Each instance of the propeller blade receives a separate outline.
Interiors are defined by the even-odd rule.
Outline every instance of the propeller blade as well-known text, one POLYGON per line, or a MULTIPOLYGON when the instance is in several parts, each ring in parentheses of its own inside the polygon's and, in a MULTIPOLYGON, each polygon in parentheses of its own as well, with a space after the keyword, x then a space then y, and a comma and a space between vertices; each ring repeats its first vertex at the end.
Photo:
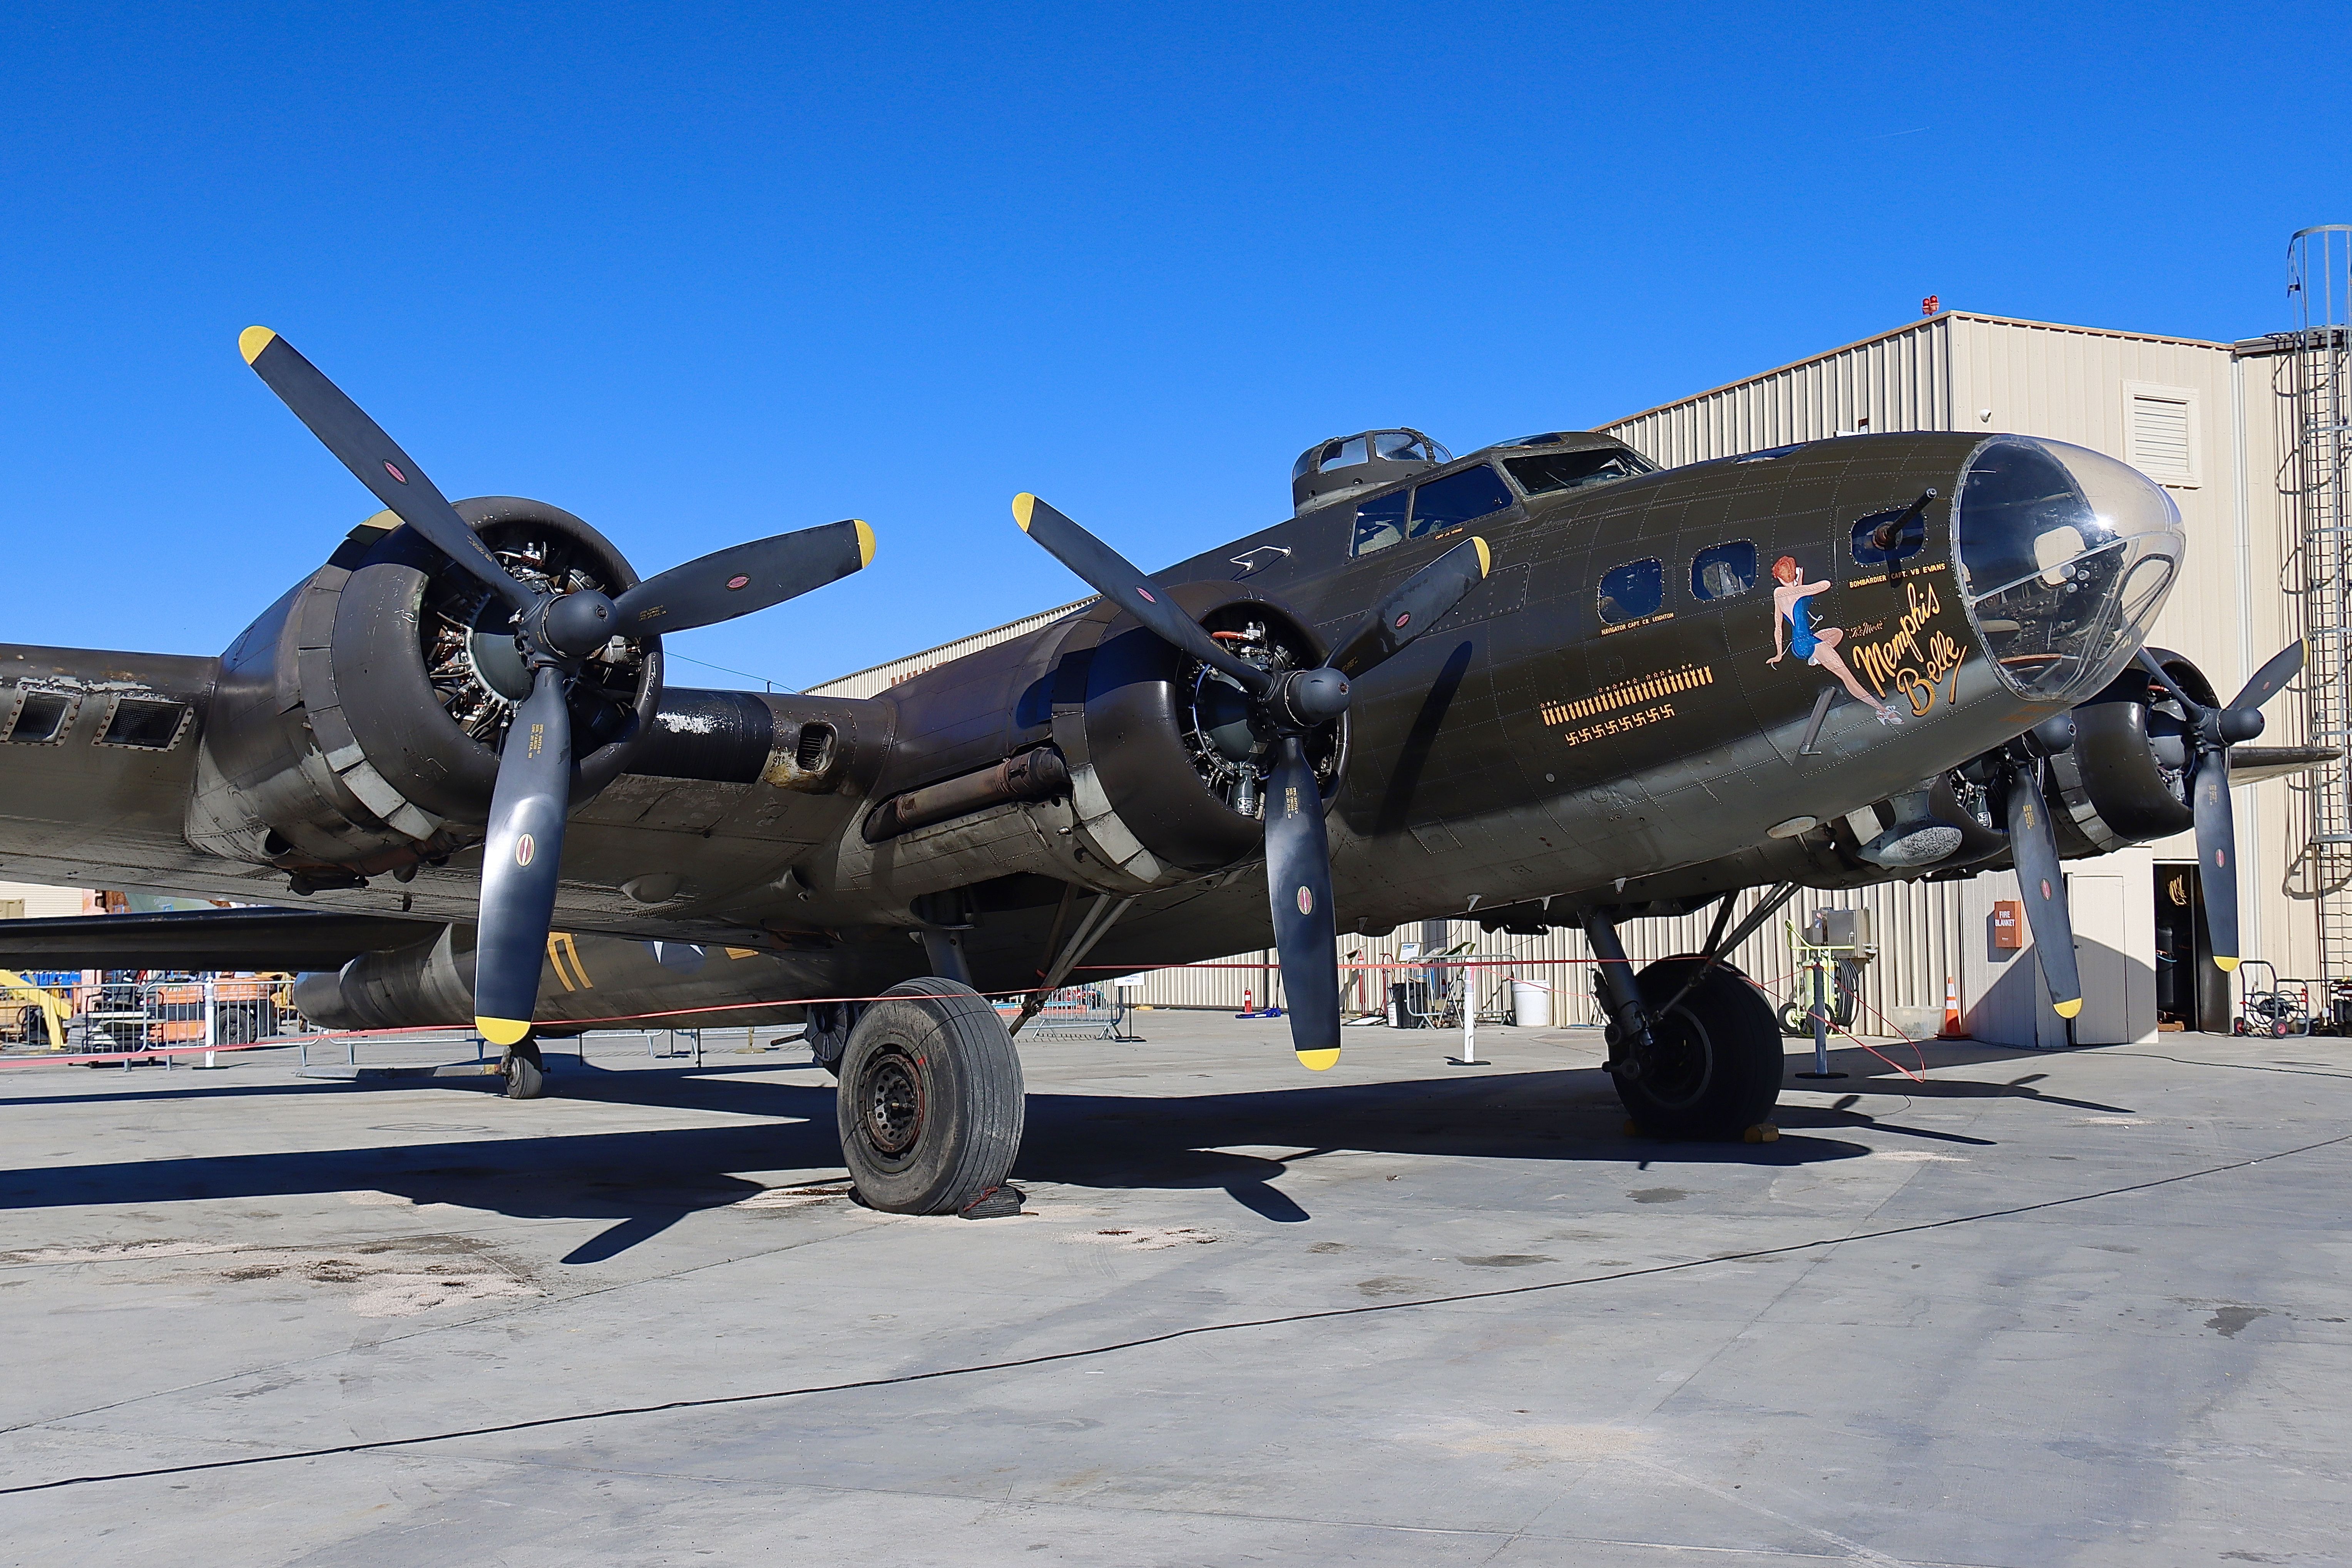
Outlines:
POLYGON ((614 602, 617 627, 630 635, 657 634, 714 625, 761 610, 823 586, 869 565, 876 547, 873 531, 864 521, 849 520, 732 546, 662 572, 622 594, 614 602))
POLYGON ((1484 540, 1474 537, 1461 542, 1421 569, 1369 613, 1329 659, 1329 665, 1352 679, 1362 675, 1394 655, 1435 623, 1489 573, 1491 554, 1484 540))
POLYGON ((2238 884, 2234 856, 2234 826, 2228 751, 2210 750, 2198 753, 2190 780, 2192 811, 2203 898, 2214 962, 2225 973, 2234 971, 2239 963, 2238 884))
POLYGON ((2063 875, 2049 810, 2038 783, 2036 767, 2011 758, 2008 767, 2007 819, 2011 851, 2041 968, 2058 1016, 2072 1020, 2083 1006, 2071 921, 2065 902, 2063 875))
POLYGON ((411 458, 343 392, 273 330, 253 325, 239 335, 239 346, 246 362, 299 419, 390 510, 441 552, 489 586, 518 612, 530 607, 536 596, 505 570, 411 458))
POLYGON ((543 665, 507 733, 495 784, 480 887, 475 984, 476 1027, 490 1043, 509 1047, 522 1039, 531 1026, 556 897, 559 865, 568 812, 572 758, 571 721, 560 671, 543 665))
POLYGON ((1339 994, 1336 964, 1336 942, 1327 831, 1318 782, 1298 735, 1283 737, 1265 802, 1266 874, 1271 913, 1295 1050, 1302 1066, 1321 1072, 1337 1064, 1340 1052, 1339 994))
POLYGON ((1227 653, 1192 618, 1154 588, 1148 577, 1083 527, 1035 496, 1025 492, 1015 497, 1011 506, 1019 527, 1075 574, 1162 639, 1234 678, 1254 695, 1264 697, 1274 684, 1265 672, 1227 653))
POLYGON ((2276 655, 2253 675, 2230 705, 2232 710, 2260 709, 2303 669, 2305 658, 2305 644, 2299 639, 2276 655))
POLYGON ((2171 695, 2192 722, 2206 710, 2203 706, 2191 698, 2172 676, 2165 670, 2144 647, 2137 656, 2137 662, 2171 695))

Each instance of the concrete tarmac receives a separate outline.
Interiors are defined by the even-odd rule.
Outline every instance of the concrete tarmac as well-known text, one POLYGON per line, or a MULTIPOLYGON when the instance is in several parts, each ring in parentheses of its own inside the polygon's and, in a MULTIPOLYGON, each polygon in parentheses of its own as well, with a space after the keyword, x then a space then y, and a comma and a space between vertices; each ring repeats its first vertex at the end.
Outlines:
MULTIPOLYGON (((1281 1022, 1161 1012, 1138 1016, 1147 1043, 1024 1042, 1030 1092, 1024 1215, 980 1222, 877 1215, 845 1200, 826 1075, 714 1031, 700 1066, 604 1036, 551 1071, 552 1099, 509 1103, 482 1077, 297 1078, 290 1052, 252 1052, 215 1071, 16 1067, 0 1073, 1 1562, 28 1564, 2298 1564, 2344 1562, 2352 1333, 2343 1194, 2352 1170, 2352 1041, 2164 1035, 2157 1045, 2041 1055, 1963 1044, 1838 1052, 1846 1080, 1788 1086, 1774 1144, 1700 1146, 1627 1137, 1591 1031, 1480 1030, 1492 1066, 1448 1066, 1459 1037, 1361 1027, 1328 1076, 1297 1068, 1281 1022)), ((364 1048, 362 1065, 470 1058, 443 1043, 364 1048)))

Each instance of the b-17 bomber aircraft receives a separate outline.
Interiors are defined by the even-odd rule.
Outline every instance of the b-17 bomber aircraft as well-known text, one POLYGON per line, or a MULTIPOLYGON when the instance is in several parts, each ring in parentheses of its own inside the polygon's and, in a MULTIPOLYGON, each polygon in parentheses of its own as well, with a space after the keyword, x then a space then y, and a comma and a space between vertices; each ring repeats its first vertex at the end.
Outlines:
POLYGON ((1633 1121, 1656 1135, 1736 1140, 1770 1116, 1784 1051, 1770 1003, 1723 958, 1793 892, 2015 867, 2053 1005, 2080 1008, 2060 862, 2195 828, 2215 952, 2236 962, 2231 768, 2284 771, 2305 754, 2253 749, 2262 704, 2301 668, 2298 643, 2224 705, 2189 661, 2141 643, 2184 560, 2179 514, 2160 487, 2109 457, 2042 438, 1940 432, 1842 437, 1664 470, 1607 436, 1551 431, 1456 458, 1416 430, 1371 431, 1310 447, 1294 472, 1294 517, 1150 574, 1043 499, 1017 497, 1013 521, 1099 595, 1044 628, 924 671, 868 700, 680 689, 664 680, 661 635, 769 608, 870 563, 875 536, 858 521, 782 534, 641 578, 617 546, 568 510, 516 497, 446 501, 419 465, 285 340, 257 327, 240 340, 248 365, 383 504, 215 658, 17 646, 0 650, 0 861, 19 878, 219 897, 269 907, 9 923, 0 960, 22 966, 300 969, 299 1009, 333 1029, 468 1026, 500 1047, 510 1096, 541 1092, 541 1037, 603 1021, 704 1010, 730 1024, 797 1023, 837 1079, 842 1154, 864 1201, 898 1213, 966 1212, 1005 1184, 1021 1144, 1024 1089, 1011 1030, 987 996, 1044 997, 1080 966, 1148 967, 1276 948, 1298 1059, 1328 1068, 1342 1047, 1336 936, 1468 911, 1490 930, 1579 926, 1594 950, 1612 1077, 1633 1121), (1619 925, 1720 905, 1706 950, 1633 971, 1619 925), (1736 925, 1736 894, 1774 889, 1736 925))

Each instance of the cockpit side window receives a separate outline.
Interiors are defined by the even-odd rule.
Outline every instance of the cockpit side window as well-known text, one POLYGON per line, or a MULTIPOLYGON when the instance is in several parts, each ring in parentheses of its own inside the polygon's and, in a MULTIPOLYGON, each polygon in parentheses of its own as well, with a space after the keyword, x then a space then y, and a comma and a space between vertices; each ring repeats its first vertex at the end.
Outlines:
POLYGON ((1505 466, 1524 491, 1534 496, 1599 485, 1655 470, 1654 466, 1633 452, 1617 448, 1591 448, 1505 459, 1505 466))
POLYGON ((1410 490, 1401 489, 1362 501, 1356 509, 1350 555, 1364 555, 1401 542, 1404 539, 1410 490))
POLYGON ((1489 466, 1482 464, 1416 487, 1408 537, 1417 538, 1500 511, 1513 505, 1514 498, 1499 475, 1489 466))

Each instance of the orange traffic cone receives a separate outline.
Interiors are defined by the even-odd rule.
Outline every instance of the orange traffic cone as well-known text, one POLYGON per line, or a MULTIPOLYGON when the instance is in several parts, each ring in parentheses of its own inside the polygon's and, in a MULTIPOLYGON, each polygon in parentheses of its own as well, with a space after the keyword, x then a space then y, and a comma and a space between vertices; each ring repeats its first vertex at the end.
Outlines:
POLYGON ((1958 984, 1954 977, 1948 976, 1943 1024, 1938 1037, 1951 1039, 1966 1037, 1961 1018, 1958 984))

